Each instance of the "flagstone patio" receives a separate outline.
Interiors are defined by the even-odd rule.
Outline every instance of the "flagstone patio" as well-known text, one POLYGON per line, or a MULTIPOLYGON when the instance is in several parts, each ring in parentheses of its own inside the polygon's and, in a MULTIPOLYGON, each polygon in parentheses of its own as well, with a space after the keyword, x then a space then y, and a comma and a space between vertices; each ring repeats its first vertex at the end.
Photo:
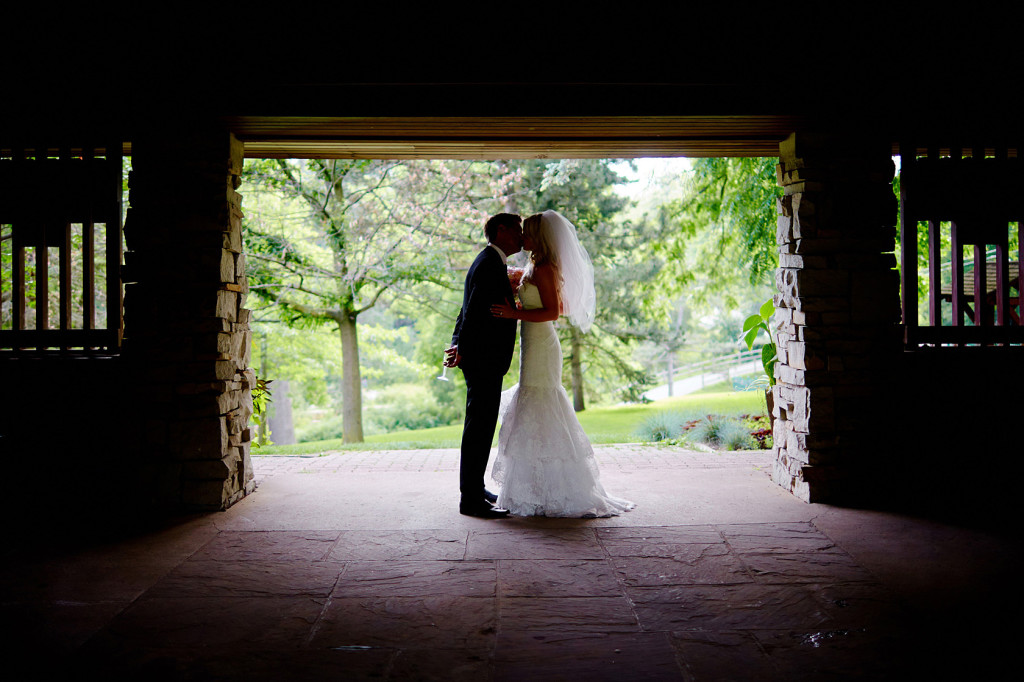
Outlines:
POLYGON ((225 512, 192 516, 103 540, 52 530, 10 545, 3 566, 3 607, 8 665, 33 679, 67 672, 109 679, 200 680, 308 679, 395 680, 790 680, 901 679, 915 677, 995 679, 1011 664, 1021 596, 1014 574, 1021 544, 1012 524, 966 524, 799 502, 769 480, 771 453, 699 453, 670 448, 619 446, 597 448, 606 489, 637 502, 637 510, 613 519, 475 519, 457 514, 457 451, 340 452, 317 458, 255 457, 258 491, 225 512))

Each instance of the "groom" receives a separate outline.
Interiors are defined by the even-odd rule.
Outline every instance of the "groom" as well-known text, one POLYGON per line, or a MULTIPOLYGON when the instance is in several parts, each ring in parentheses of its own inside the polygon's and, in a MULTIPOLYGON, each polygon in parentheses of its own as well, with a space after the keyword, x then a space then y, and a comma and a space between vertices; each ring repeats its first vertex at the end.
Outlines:
POLYGON ((484 476, 498 415, 503 377, 509 369, 515 345, 516 320, 494 317, 490 310, 492 305, 505 302, 514 305, 514 297, 507 273, 507 257, 520 251, 523 243, 521 217, 514 214, 502 213, 491 217, 484 226, 488 244, 479 254, 467 272, 463 304, 457 319, 450 348, 446 349, 445 366, 462 368, 467 387, 467 405, 461 447, 460 474, 460 514, 486 518, 500 518, 508 516, 509 511, 493 506, 497 496, 484 489, 484 476))

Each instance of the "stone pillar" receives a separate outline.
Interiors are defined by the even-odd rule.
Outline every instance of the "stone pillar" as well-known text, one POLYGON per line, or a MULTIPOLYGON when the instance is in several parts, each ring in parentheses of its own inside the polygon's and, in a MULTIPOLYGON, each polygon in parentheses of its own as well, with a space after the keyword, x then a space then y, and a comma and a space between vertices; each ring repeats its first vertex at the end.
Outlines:
POLYGON ((887 437, 886 420, 893 414, 890 399, 895 366, 901 351, 899 282, 895 255, 897 204, 891 185, 894 168, 885 140, 867 143, 851 138, 795 133, 780 145, 779 183, 786 191, 778 206, 777 236, 780 258, 775 299, 779 360, 776 370, 773 480, 806 502, 836 501, 860 498, 866 474, 873 470, 884 477, 882 458, 887 437))
POLYGON ((146 435, 141 465, 146 467, 153 487, 152 499, 160 507, 213 510, 226 508, 254 489, 248 423, 252 411, 251 388, 255 383, 255 373, 249 366, 251 339, 248 310, 243 307, 247 290, 241 231, 241 196, 237 192, 243 157, 243 145, 223 131, 176 132, 163 136, 133 140, 130 202, 125 225, 125 355, 133 366, 137 393, 135 418, 141 421, 146 435))

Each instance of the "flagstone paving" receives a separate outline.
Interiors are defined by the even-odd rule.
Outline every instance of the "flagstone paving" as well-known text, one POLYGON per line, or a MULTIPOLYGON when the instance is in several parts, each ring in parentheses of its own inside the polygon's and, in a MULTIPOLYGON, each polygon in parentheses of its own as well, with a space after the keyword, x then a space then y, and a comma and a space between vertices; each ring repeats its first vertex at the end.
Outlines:
POLYGON ((981 636, 980 627, 998 628, 998 613, 1017 614, 1021 596, 1012 572, 1019 554, 1018 537, 885 513, 803 504, 778 489, 767 479, 770 452, 734 456, 636 447, 598 449, 605 486, 639 503, 636 511, 613 519, 474 519, 454 513, 457 452, 428 452, 433 470, 415 469, 415 451, 306 458, 255 458, 259 490, 225 513, 196 515, 135 536, 65 547, 44 539, 8 551, 3 569, 3 622, 17 625, 6 657, 34 679, 60 673, 112 679, 223 680, 789 680, 904 679, 908 677, 995 679, 1010 659, 1005 630, 981 636))

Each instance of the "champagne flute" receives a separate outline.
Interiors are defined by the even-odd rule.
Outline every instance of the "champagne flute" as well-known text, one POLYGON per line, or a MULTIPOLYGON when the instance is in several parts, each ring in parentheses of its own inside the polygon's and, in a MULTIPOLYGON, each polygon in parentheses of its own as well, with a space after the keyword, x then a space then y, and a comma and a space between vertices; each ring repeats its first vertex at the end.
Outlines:
POLYGON ((437 377, 437 380, 444 381, 451 381, 446 375, 448 366, 447 365, 447 358, 445 358, 442 363, 442 367, 443 367, 441 375, 437 377))

